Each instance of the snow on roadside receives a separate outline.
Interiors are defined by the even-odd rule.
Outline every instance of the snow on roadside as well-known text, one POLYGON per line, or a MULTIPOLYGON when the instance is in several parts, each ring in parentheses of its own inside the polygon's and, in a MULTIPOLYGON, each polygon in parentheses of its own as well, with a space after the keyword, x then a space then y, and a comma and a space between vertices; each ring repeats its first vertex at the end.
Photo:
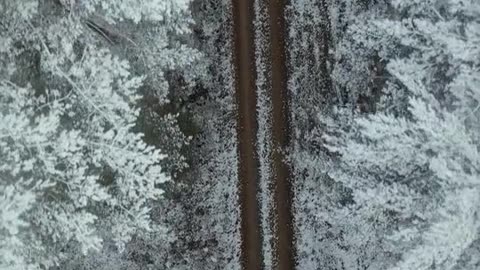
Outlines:
POLYGON ((272 218, 273 196, 272 191, 271 152, 271 113, 272 107, 270 97, 271 90, 269 80, 270 77, 268 65, 269 45, 269 21, 267 9, 265 5, 265 1, 255 0, 254 6, 255 12, 255 19, 254 23, 255 35, 256 82, 257 104, 257 119, 258 125, 256 146, 259 160, 259 191, 258 198, 260 206, 260 213, 262 240, 262 256, 265 270, 272 269, 274 257, 274 251, 273 247, 274 237, 272 218))
POLYGON ((197 111, 195 117, 202 128, 202 135, 196 143, 202 148, 201 154, 198 158, 198 180, 195 184, 198 189, 198 202, 206 212, 205 217, 201 224, 202 232, 198 232, 201 240, 210 239, 215 242, 213 250, 206 252, 210 264, 196 269, 224 269, 241 270, 240 256, 241 252, 240 213, 238 194, 238 167, 237 140, 235 120, 235 99, 234 72, 232 52, 232 28, 231 13, 232 9, 230 0, 209 0, 200 2, 203 9, 199 12, 203 15, 201 27, 206 40, 202 41, 204 50, 209 62, 210 69, 207 100, 197 111))
POLYGON ((321 269, 329 269, 328 260, 321 260, 325 257, 323 251, 328 243, 324 242, 322 232, 328 224, 325 200, 329 195, 324 183, 326 182, 325 175, 328 159, 321 153, 315 150, 315 146, 321 143, 316 139, 321 137, 321 130, 316 122, 317 116, 322 108, 322 101, 324 97, 324 79, 326 75, 322 71, 321 61, 317 58, 322 54, 321 42, 323 38, 321 25, 325 17, 321 15, 320 1, 292 1, 287 10, 287 22, 289 26, 288 55, 290 71, 291 71, 288 86, 291 97, 292 141, 290 159, 293 165, 293 191, 295 195, 293 203, 294 227, 295 232, 298 269, 310 270, 321 269))

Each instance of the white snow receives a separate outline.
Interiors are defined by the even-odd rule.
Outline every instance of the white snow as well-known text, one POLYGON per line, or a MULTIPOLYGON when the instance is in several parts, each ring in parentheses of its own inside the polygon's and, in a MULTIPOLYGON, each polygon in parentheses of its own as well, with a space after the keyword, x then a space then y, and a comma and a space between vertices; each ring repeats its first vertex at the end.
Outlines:
POLYGON ((255 50, 256 68, 257 118, 258 127, 257 132, 257 152, 260 165, 259 172, 259 191, 258 198, 260 206, 260 213, 262 240, 262 255, 264 263, 264 269, 268 270, 272 269, 274 257, 274 250, 272 246, 274 234, 272 230, 274 224, 270 218, 273 205, 273 196, 271 188, 272 175, 270 163, 271 159, 271 113, 272 107, 269 92, 271 91, 268 80, 269 72, 267 65, 269 49, 269 42, 268 31, 269 33, 268 20, 269 20, 264 1, 256 0, 254 4, 255 12, 255 19, 254 23, 255 31, 255 50))

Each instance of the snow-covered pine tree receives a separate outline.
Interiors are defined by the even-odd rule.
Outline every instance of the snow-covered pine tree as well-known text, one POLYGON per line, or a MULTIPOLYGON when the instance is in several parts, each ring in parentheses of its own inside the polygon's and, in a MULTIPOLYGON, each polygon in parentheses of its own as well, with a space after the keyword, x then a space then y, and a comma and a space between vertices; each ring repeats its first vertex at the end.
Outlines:
MULTIPOLYGON (((44 269, 60 263, 66 255, 65 250, 73 243, 83 254, 100 249, 104 241, 113 242, 120 251, 135 233, 156 229, 149 214, 151 201, 162 197, 161 184, 170 179, 159 164, 166 156, 158 149, 145 143, 142 134, 134 131, 138 116, 139 89, 146 81, 153 80, 150 74, 133 73, 130 64, 119 51, 123 46, 134 46, 145 54, 144 62, 153 61, 148 52, 156 52, 155 61, 166 67, 187 65, 198 57, 198 52, 185 48, 176 49, 174 45, 161 43, 156 47, 143 48, 127 35, 114 31, 116 24, 154 24, 157 30, 181 35, 188 31, 188 1, 115 1, 77 0, 47 1, 29 0, 21 1, 7 0, 0 3, 0 67, 0 206, 0 269, 44 269)), ((166 96, 168 86, 160 68, 155 80, 162 86, 158 95, 166 96)), ((167 102, 163 97, 159 102, 167 102)))
POLYGON ((387 18, 371 20, 365 27, 357 27, 358 39, 374 35, 377 39, 393 46, 385 54, 391 87, 386 93, 395 94, 395 90, 407 94, 409 99, 384 99, 388 106, 376 114, 356 119, 352 128, 340 139, 333 136, 326 136, 331 151, 340 153, 347 173, 334 172, 332 176, 353 191, 355 204, 366 213, 365 220, 380 214, 386 215, 389 232, 385 239, 390 243, 388 251, 399 256, 398 262, 392 265, 392 269, 453 269, 462 255, 477 239, 480 222, 478 217, 479 205, 478 201, 480 168, 479 138, 480 70, 480 26, 479 22, 480 4, 475 1, 433 0, 429 1, 392 1, 392 13, 387 18), (387 109, 393 106, 400 108, 408 106, 404 113, 387 109))

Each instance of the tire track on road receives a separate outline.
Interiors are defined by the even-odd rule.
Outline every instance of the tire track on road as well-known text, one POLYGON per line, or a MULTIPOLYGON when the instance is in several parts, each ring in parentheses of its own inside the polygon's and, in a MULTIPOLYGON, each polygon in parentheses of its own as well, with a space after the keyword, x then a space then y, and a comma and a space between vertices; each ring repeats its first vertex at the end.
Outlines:
POLYGON ((241 211, 241 234, 242 238, 241 243, 243 269, 248 270, 258 270, 262 269, 262 253, 261 249, 262 243, 260 228, 259 207, 257 199, 259 162, 255 147, 257 126, 256 111, 255 60, 254 31, 253 23, 254 17, 254 0, 232 0, 233 27, 235 76, 237 115, 237 127, 239 162, 239 195, 241 211))
POLYGON ((271 94, 272 110, 272 169, 274 181, 275 227, 276 242, 275 240, 276 262, 273 269, 280 270, 291 270, 295 269, 295 251, 292 206, 293 196, 290 165, 286 161, 286 152, 290 144, 291 139, 289 122, 290 118, 289 108, 288 81, 288 74, 286 53, 286 43, 287 37, 285 15, 286 0, 268 0, 268 4, 270 23, 271 94))

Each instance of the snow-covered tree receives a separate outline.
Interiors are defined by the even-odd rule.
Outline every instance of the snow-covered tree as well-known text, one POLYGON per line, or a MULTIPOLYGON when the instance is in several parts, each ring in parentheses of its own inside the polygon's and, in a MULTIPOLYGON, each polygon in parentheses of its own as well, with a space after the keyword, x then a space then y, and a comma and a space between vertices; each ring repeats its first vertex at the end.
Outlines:
POLYGON ((390 231, 386 238, 390 244, 389 251, 402 257, 391 269, 453 269, 462 255, 478 237, 479 222, 478 215, 479 208, 478 199, 480 173, 479 132, 480 58, 480 27, 478 19, 480 5, 475 1, 392 1, 392 14, 387 18, 371 20, 364 28, 363 36, 377 35, 377 39, 394 47, 385 49, 386 68, 389 74, 387 93, 395 95, 398 90, 409 98, 382 100, 387 103, 382 112, 355 120, 354 124, 340 140, 335 136, 326 136, 331 151, 340 153, 347 172, 331 172, 335 179, 342 182, 353 191, 355 204, 364 209, 367 216, 378 211, 387 215, 390 231), (397 110, 389 110, 390 106, 409 107, 402 114, 397 110))
MULTIPOLYGON (((146 24, 154 25, 158 32, 182 35, 189 31, 188 1, 80 1, 76 0, 48 1, 29 0, 23 1, 6 0, 0 3, 0 63, 0 169, 1 173, 0 190, 0 269, 44 269, 60 263, 67 255, 67 248, 74 242, 83 254, 100 249, 105 241, 113 242, 120 251, 134 234, 160 229, 151 222, 150 212, 151 202, 162 197, 162 184, 170 179, 160 165, 166 157, 161 150, 146 144, 142 133, 135 132, 140 112, 138 104, 141 97, 139 89, 148 82, 155 81, 161 87, 156 90, 159 104, 167 102, 168 84, 163 71, 191 65, 198 57, 198 52, 179 44, 164 43, 143 45, 116 29, 128 29, 127 25, 146 24), (125 57, 122 47, 133 47, 142 53, 146 69, 159 68, 155 78, 153 71, 141 73, 125 57)), ((166 116, 161 119, 175 123, 172 116, 166 116)))
POLYGON ((383 68, 383 63, 378 55, 382 53, 378 43, 372 42, 372 39, 366 36, 359 39, 356 35, 356 27, 385 12, 385 4, 374 1, 362 1, 350 0, 348 1, 336 1, 336 3, 331 5, 330 9, 332 25, 332 65, 330 74, 333 87, 332 92, 335 96, 336 100, 335 104, 353 104, 357 105, 352 109, 358 109, 361 111, 370 111, 374 110, 372 105, 377 97, 378 88, 381 88, 383 68))

